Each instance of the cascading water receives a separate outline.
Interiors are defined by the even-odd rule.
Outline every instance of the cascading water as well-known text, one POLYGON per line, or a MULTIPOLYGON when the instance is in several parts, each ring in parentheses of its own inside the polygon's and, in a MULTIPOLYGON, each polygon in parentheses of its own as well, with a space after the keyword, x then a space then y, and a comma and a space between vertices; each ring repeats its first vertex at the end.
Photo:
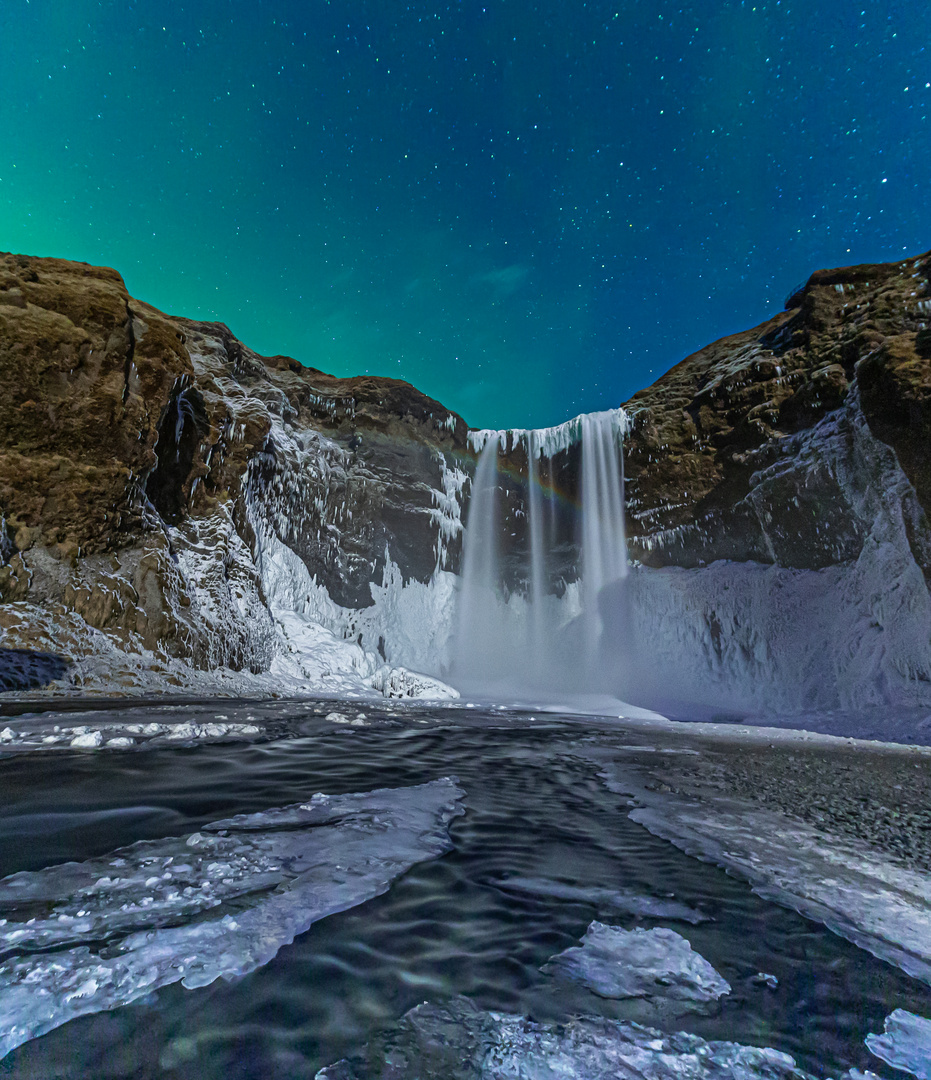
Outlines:
POLYGON ((626 414, 619 423, 612 412, 583 414, 579 419, 581 431, 582 458, 581 569, 582 611, 586 659, 590 669, 596 655, 602 627, 598 606, 598 598, 604 586, 627 577, 628 559, 624 518, 624 503, 622 455, 619 439, 626 427, 626 414))
POLYGON ((454 669, 468 681, 472 674, 486 673, 493 669, 500 634, 498 612, 499 547, 497 442, 488 441, 480 453, 473 482, 470 506, 470 523, 467 530, 468 540, 464 543, 462 580, 464 584, 458 597, 457 627, 454 669))
POLYGON ((587 692, 608 689, 613 681, 600 660, 601 621, 597 603, 603 587, 627 575, 627 554, 624 524, 621 440, 628 421, 622 409, 583 415, 557 427, 525 431, 485 431, 473 433, 473 445, 480 450, 464 538, 463 571, 459 595, 451 680, 464 691, 495 697, 542 693, 587 692), (573 574, 553 575, 559 516, 554 480, 554 459, 566 464, 570 451, 577 455, 573 483, 575 497, 569 520, 574 550, 573 574), (500 460, 527 459, 517 506, 509 514, 501 491, 506 479, 499 466, 500 460), (515 541, 520 526, 525 542, 515 541))

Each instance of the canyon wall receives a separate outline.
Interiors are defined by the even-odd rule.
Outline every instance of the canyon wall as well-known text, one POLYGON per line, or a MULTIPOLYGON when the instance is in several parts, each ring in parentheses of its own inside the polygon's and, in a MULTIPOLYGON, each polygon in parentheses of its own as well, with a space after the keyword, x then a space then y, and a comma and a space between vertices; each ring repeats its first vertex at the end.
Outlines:
POLYGON ((819 271, 787 301, 787 309, 757 328, 723 339, 689 357, 626 404, 633 426, 626 445, 628 536, 634 566, 626 596, 604 597, 614 649, 624 660, 628 690, 756 709, 858 708, 881 704, 931 704, 931 533, 928 515, 931 503, 931 255, 898 262, 819 271))
POLYGON ((453 584, 461 540, 461 499, 469 458, 463 420, 403 381, 364 377, 339 380, 284 357, 260 357, 238 342, 225 326, 169 317, 130 296, 116 271, 58 260, 2 255, 0 263, 0 621, 3 647, 60 654, 73 662, 66 681, 84 689, 282 691, 311 688, 331 692, 448 693, 448 689, 410 671, 439 670, 446 664, 453 584))
MULTIPOLYGON (((57 260, 2 254, 0 265, 0 647, 59 655, 72 663, 53 683, 63 690, 386 693, 397 696, 454 694, 440 681, 449 670, 462 533, 479 438, 458 416, 401 381, 373 378, 337 379, 284 357, 258 357, 222 326, 167 316, 130 296, 116 271, 57 260)), ((603 684, 631 699, 683 698, 744 709, 850 708, 882 703, 931 704, 931 531, 927 522, 931 490, 931 256, 895 263, 818 272, 764 325, 717 342, 687 359, 625 405, 631 426, 624 445, 631 574, 601 593, 603 684)), ((546 587, 577 608, 580 451, 556 429, 535 467, 553 505, 554 554, 546 587)), ((504 581, 514 598, 526 590, 528 438, 499 436, 504 581)))

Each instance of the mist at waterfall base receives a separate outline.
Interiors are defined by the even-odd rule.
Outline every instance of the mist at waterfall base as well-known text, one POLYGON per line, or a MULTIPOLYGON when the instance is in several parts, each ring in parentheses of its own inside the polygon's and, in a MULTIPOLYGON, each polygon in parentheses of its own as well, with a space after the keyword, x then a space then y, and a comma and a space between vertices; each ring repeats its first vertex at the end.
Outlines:
POLYGON ((474 432, 473 447, 479 452, 463 540, 463 562, 450 679, 464 693, 488 700, 604 702, 605 697, 613 699, 630 682, 624 636, 628 560, 624 520, 622 441, 629 422, 623 409, 581 415, 568 423, 549 429, 474 432), (580 454, 578 496, 574 504, 558 491, 555 462, 574 446, 580 454), (526 474, 520 477, 521 506, 506 506, 503 463, 515 457, 526 463, 526 474), (615 603, 606 622, 598 601, 610 585, 615 603), (578 556, 566 558, 565 548, 574 547, 578 556), (604 629, 611 625, 610 651, 604 629))

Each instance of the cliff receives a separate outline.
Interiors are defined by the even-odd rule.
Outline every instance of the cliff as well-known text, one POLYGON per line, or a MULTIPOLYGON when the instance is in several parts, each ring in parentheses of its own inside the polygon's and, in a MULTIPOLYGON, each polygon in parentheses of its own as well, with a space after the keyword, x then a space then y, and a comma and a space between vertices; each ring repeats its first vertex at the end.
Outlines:
POLYGON ((785 566, 817 568, 858 557, 864 541, 863 526, 836 476, 826 469, 813 469, 802 452, 806 437, 827 415, 843 413, 847 427, 863 417, 872 435, 893 450, 915 493, 905 510, 913 553, 926 574, 931 573, 925 516, 931 506, 931 296, 928 284, 931 254, 898 263, 864 265, 816 272, 787 302, 787 310, 754 329, 722 339, 687 358, 625 405, 634 422, 626 450, 629 527, 637 556, 647 565, 702 565, 721 558, 779 563, 785 566))
POLYGON ((614 631, 636 639, 629 665, 639 686, 666 684, 677 694, 741 708, 860 708, 882 704, 923 705, 931 702, 931 614, 927 589, 931 574, 931 289, 931 253, 899 262, 818 271, 787 301, 786 310, 755 329, 723 339, 690 356, 626 404, 633 426, 626 445, 628 527, 632 557, 640 564, 623 604, 628 613, 614 631))
POLYGON ((76 659, 93 658, 76 677, 103 686, 101 662, 118 685, 189 684, 193 669, 270 672, 283 668, 299 683, 307 678, 345 690, 340 674, 369 682, 390 652, 391 638, 406 633, 402 615, 368 616, 368 650, 347 611, 373 607, 372 582, 430 583, 455 555, 461 529, 455 495, 466 477, 454 465, 466 447, 463 420, 403 381, 364 377, 338 379, 284 357, 261 357, 246 348, 223 326, 170 317, 130 297, 117 271, 75 263, 6 254, 0 257, 0 620, 5 646, 49 650, 76 659), (273 614, 279 603, 314 627, 330 622, 329 640, 314 640, 309 669, 286 662, 293 649, 273 614))
MULTIPOLYGON (((61 688, 367 692, 452 694, 434 678, 448 671, 461 535, 478 440, 461 418, 402 381, 364 377, 340 380, 283 357, 260 357, 236 340, 225 326, 170 317, 129 296, 117 271, 58 260, 0 254, 0 628, 3 646, 72 660, 68 674, 37 660, 30 670, 53 671, 61 688)), ((931 254, 895 263, 819 271, 765 324, 712 344, 685 360, 625 405, 631 427, 625 445, 628 538, 635 567, 627 582, 603 593, 603 664, 617 692, 644 699, 670 695, 733 707, 790 709, 931 703, 931 503, 931 254)), ((565 595, 578 575, 579 448, 565 428, 533 436, 543 451, 537 475, 553 492, 555 537, 550 586, 565 595)), ((519 593, 526 535, 527 438, 499 436, 506 582, 519 593)))

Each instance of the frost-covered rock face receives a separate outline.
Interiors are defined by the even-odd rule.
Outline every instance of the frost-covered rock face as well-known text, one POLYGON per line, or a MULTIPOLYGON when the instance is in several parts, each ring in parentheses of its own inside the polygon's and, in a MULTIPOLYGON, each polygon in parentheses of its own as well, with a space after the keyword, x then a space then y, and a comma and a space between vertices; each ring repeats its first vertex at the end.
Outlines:
MULTIPOLYGON (((772 563, 795 568, 816 569, 857 558, 869 532, 870 518, 859 513, 865 478, 852 460, 837 474, 833 467, 844 455, 829 446, 822 457, 820 438, 793 440, 790 436, 817 430, 819 421, 844 406, 856 389, 858 409, 873 434, 896 452, 896 459, 914 491, 911 506, 903 506, 916 561, 927 567, 927 528, 919 519, 929 508, 927 433, 931 417, 931 257, 930 253, 899 263, 858 266, 818 272, 788 303, 788 309, 757 328, 723 339, 690 356, 625 405, 633 428, 625 449, 630 552, 647 566, 703 566, 720 559, 772 563)), ((835 429, 820 429, 831 439, 835 429)))
MULTIPOLYGON (((463 420, 403 382, 366 377, 337 379, 283 357, 259 358, 221 325, 171 318, 130 297, 116 271, 57 260, 0 255, 0 629, 5 647, 59 655, 71 662, 58 681, 61 689, 320 692, 439 697, 455 693, 440 681, 450 669, 462 532, 476 452, 492 438, 499 442, 500 563, 509 616, 529 621, 527 600, 536 590, 564 622, 579 615, 581 447, 571 424, 535 433, 468 432, 463 420), (532 490, 547 491, 546 573, 528 575, 532 490)), ((776 318, 691 356, 624 406, 632 425, 625 446, 628 540, 634 571, 602 592, 601 688, 635 700, 675 698, 744 709, 785 711, 931 703, 931 329, 930 254, 904 262, 817 272, 776 318)))
POLYGON ((618 673, 617 690, 748 709, 795 711, 811 708, 856 708, 885 703, 931 703, 931 532, 927 515, 931 509, 931 327, 930 255, 904 262, 818 272, 790 301, 788 310, 753 330, 721 340, 688 358, 626 404, 633 428, 626 445, 628 540, 636 570, 601 601, 609 630, 604 657, 618 673))
POLYGON ((470 457, 463 420, 401 381, 363 377, 341 381, 282 357, 262 358, 246 349, 224 326, 168 317, 129 296, 117 272, 58 260, 0 255, 0 623, 5 645, 59 654, 74 662, 65 678, 73 686, 239 691, 258 690, 314 690, 411 696, 448 696, 454 692, 434 678, 445 666, 454 573, 458 566, 462 500, 470 457))

